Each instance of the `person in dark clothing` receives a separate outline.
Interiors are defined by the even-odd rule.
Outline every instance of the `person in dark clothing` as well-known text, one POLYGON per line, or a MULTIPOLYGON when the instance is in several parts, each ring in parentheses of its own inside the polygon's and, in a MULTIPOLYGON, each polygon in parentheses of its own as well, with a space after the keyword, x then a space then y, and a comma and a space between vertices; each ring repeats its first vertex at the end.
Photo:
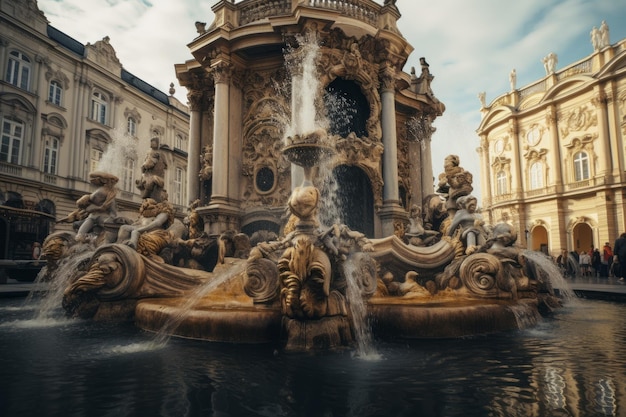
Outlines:
POLYGON ((622 233, 618 239, 615 242, 613 250, 614 256, 614 263, 617 262, 619 263, 619 281, 624 281, 624 277, 626 274, 626 233, 622 233))
POLYGON ((602 257, 600 253, 599 249, 596 248, 593 252, 591 259, 592 259, 592 264, 593 274, 596 278, 600 276, 600 270, 602 261, 602 257))

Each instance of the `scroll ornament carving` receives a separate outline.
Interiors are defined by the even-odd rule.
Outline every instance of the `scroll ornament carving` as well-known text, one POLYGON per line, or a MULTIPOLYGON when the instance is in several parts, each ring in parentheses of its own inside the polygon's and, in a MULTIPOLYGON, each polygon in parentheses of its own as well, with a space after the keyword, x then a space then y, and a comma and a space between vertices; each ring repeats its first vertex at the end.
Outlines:
POLYGON ((50 68, 49 68, 45 75, 46 80, 49 81, 53 79, 57 80, 61 82, 64 89, 70 88, 69 87, 69 78, 60 70, 54 71, 50 68))
POLYGON ((244 144, 242 152, 243 156, 242 173, 246 180, 246 190, 244 193, 245 201, 242 206, 258 206, 262 205, 275 206, 281 205, 288 199, 289 181, 289 172, 290 164, 283 156, 281 151, 282 147, 278 132, 273 126, 266 126, 253 135, 249 136, 244 144), (259 195, 256 190, 254 174, 258 169, 263 167, 272 167, 276 170, 277 176, 276 180, 278 183, 275 191, 268 195, 259 195))
POLYGON ((569 112, 565 117, 565 123, 561 127, 561 133, 564 137, 573 132, 582 132, 593 126, 597 125, 597 118, 594 111, 586 106, 582 106, 569 112))
POLYGON ((107 35, 101 40, 92 45, 88 43, 86 46, 92 49, 96 54, 96 61, 103 63, 113 63, 118 65, 122 65, 121 64, 112 45, 109 43, 110 39, 107 35))

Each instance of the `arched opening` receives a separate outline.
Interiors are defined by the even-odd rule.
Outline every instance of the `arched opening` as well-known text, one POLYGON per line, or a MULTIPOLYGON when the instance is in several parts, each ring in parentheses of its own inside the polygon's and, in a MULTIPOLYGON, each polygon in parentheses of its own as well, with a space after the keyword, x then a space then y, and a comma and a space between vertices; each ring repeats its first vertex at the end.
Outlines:
POLYGON ((329 134, 345 137, 351 132, 354 132, 357 136, 362 137, 367 136, 366 122, 370 116, 370 107, 366 98, 362 92, 358 84, 353 81, 346 80, 341 78, 336 78, 326 87, 324 97, 324 102, 326 110, 326 115, 329 121, 329 134))
POLYGON ((321 223, 326 226, 337 223, 346 225, 352 230, 358 231, 370 238, 374 238, 374 201, 372 189, 369 179, 363 170, 355 166, 339 165, 333 169, 332 177, 324 185, 321 192, 320 219, 321 223))
POLYGON ((537 226, 532 229, 531 242, 531 250, 536 251, 541 251, 547 255, 549 255, 548 244, 548 232, 544 226, 537 226))
POLYGON ((272 232, 279 236, 280 230, 280 226, 274 222, 266 220, 259 220, 247 224, 242 227, 242 232, 251 237, 255 232, 264 232, 262 231, 272 232))
POLYGON ((574 248, 578 254, 582 251, 588 252, 594 243, 593 240, 593 235, 591 227, 585 223, 579 223, 574 226, 573 231, 573 240, 574 248))

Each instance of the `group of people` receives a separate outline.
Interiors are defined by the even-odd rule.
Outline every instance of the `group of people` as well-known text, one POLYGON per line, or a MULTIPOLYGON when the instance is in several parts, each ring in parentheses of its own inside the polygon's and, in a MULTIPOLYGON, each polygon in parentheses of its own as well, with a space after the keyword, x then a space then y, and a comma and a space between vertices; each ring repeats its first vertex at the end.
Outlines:
POLYGON ((584 276, 607 277, 616 277, 619 281, 623 282, 626 274, 626 233, 622 233, 612 248, 609 242, 605 242, 605 244, 601 250, 592 245, 589 251, 582 251, 579 253, 575 251, 567 252, 564 248, 555 261, 565 276, 569 276, 573 277, 579 275, 584 276))

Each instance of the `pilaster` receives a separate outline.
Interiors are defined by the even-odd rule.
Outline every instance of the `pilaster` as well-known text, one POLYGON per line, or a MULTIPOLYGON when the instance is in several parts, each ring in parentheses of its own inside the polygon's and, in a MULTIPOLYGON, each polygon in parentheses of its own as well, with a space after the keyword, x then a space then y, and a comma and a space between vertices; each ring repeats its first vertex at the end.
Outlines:
POLYGON ((383 70, 380 75, 382 85, 381 90, 382 113, 381 118, 384 151, 383 154, 383 206, 379 213, 382 223, 383 235, 386 236, 393 234, 398 227, 398 223, 402 218, 406 218, 406 213, 400 205, 398 185, 397 146, 396 118, 395 103, 395 69, 388 64, 383 70))

